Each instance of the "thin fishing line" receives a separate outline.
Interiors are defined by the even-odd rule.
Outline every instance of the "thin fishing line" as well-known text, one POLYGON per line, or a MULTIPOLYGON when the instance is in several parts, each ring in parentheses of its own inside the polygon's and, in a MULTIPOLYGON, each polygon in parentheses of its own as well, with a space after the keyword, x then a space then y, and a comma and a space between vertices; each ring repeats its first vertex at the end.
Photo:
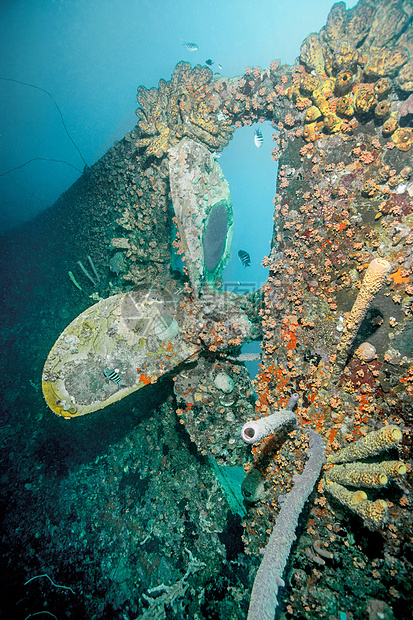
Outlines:
POLYGON ((67 164, 69 166, 73 168, 82 174, 83 171, 79 169, 75 166, 68 162, 64 160, 53 159, 51 158, 36 157, 28 161, 5 172, 0 174, 0 177, 4 176, 16 170, 24 167, 30 163, 34 161, 49 161, 67 164))
POLYGON ((78 152, 85 166, 88 166, 80 150, 74 141, 69 133, 67 128, 60 108, 55 100, 51 94, 51 93, 44 89, 35 85, 18 80, 10 78, 0 77, 0 80, 12 82, 20 84, 34 88, 43 92, 48 95, 55 105, 60 115, 62 124, 67 135, 70 140, 78 152))

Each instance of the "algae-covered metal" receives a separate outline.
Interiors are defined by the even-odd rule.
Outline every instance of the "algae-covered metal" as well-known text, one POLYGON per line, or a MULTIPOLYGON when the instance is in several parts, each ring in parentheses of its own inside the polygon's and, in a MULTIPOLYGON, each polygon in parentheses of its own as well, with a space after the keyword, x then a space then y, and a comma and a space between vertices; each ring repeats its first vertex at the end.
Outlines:
MULTIPOLYGON (((43 393, 50 408, 57 414, 67 418, 83 415, 101 409, 150 383, 156 382, 158 378, 198 352, 201 338, 194 345, 194 319, 198 320, 198 332, 203 330, 202 306, 193 307, 178 296, 165 295, 157 291, 143 291, 115 295, 96 304, 77 317, 63 332, 53 347, 46 361, 43 373, 43 393)), ((250 325, 244 314, 229 296, 214 289, 228 258, 233 226, 232 204, 228 185, 214 157, 205 147, 190 140, 183 140, 179 145, 169 150, 169 166, 173 203, 190 279, 196 299, 203 286, 203 307, 207 306, 211 298, 216 314, 222 303, 221 316, 212 321, 209 314, 202 342, 214 350, 233 340, 239 344, 250 336, 250 325), (212 326, 218 321, 232 317, 238 331, 228 325, 215 343, 212 326)))
POLYGON ((75 318, 62 333, 49 353, 43 371, 42 386, 45 399, 50 408, 58 415, 68 418, 79 416, 101 409, 156 380, 183 361, 195 355, 199 349, 185 339, 188 317, 184 316, 179 304, 179 298, 169 298, 156 291, 142 291, 116 295, 100 301, 75 318), (107 378, 112 370, 122 381, 116 382, 107 378))
POLYGON ((233 229, 233 216, 231 196, 228 184, 214 156, 206 147, 191 140, 182 140, 179 144, 168 151, 170 184, 174 210, 185 255, 186 264, 193 289, 197 293, 203 284, 207 283, 210 287, 218 280, 228 259, 233 229))

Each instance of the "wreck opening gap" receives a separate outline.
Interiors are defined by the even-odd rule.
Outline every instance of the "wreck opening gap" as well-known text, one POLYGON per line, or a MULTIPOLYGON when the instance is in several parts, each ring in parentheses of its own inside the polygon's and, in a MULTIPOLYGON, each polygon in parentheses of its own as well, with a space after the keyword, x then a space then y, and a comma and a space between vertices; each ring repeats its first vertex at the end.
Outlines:
MULTIPOLYGON (((234 216, 234 227, 231 248, 231 257, 222 274, 225 288, 240 293, 251 292, 260 288, 267 279, 269 271, 260 264, 265 256, 269 256, 273 231, 273 199, 276 193, 276 186, 278 163, 271 160, 271 151, 274 147, 273 137, 274 129, 269 121, 235 130, 233 139, 225 149, 218 161, 229 184, 232 199, 234 216), (241 248, 250 254, 251 267, 244 267, 238 257, 238 252, 241 248), (264 140, 261 149, 255 146, 254 138, 256 129, 260 130, 264 140)), ((241 353, 261 353, 261 348, 259 340, 242 345, 241 353)), ((251 378, 255 378, 258 372, 258 361, 245 362, 251 378)))

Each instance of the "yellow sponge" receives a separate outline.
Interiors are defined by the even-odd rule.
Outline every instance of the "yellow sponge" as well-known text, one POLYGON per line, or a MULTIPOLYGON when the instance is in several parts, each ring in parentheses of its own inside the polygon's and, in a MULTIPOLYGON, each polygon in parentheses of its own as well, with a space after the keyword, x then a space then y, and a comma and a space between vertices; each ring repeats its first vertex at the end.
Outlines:
POLYGON ((381 463, 356 463, 347 464, 334 466, 326 475, 328 479, 334 482, 356 486, 367 487, 381 487, 386 485, 388 481, 388 476, 384 473, 381 463))
POLYGON ((349 462, 367 457, 376 455, 398 444, 402 438, 402 432, 396 425, 387 425, 376 431, 370 432, 365 436, 347 447, 342 449, 338 453, 328 456, 327 463, 340 463, 349 462))
POLYGON ((337 499, 341 503, 346 506, 351 510, 355 512, 366 521, 371 523, 376 526, 381 524, 385 518, 388 506, 386 502, 380 499, 375 501, 374 502, 368 499, 366 493, 360 490, 352 492, 341 485, 330 481, 326 477, 325 482, 325 489, 337 499))

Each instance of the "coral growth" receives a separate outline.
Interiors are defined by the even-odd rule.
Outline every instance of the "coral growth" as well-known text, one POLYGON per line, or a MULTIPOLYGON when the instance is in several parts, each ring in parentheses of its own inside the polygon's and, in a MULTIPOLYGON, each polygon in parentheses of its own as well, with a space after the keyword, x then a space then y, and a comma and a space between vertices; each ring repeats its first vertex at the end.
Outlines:
MULTIPOLYGON (((375 11, 370 4, 361 4, 347 12, 341 2, 331 9, 324 32, 310 34, 302 44, 300 58, 304 70, 298 85, 299 90, 308 97, 313 104, 319 107, 323 115, 324 132, 340 131, 342 127, 334 117, 335 107, 339 115, 348 118, 356 117, 359 122, 367 122, 373 110, 377 118, 384 120, 393 112, 405 115, 406 106, 398 104, 397 96, 393 96, 392 101, 380 102, 393 90, 411 92, 413 88, 411 56, 413 47, 411 32, 411 15, 398 3, 381 4, 375 11), (340 98, 336 105, 334 101, 335 96, 340 98)), ((394 142, 401 150, 410 148, 410 142, 404 134, 402 139, 394 142)), ((295 87, 287 92, 292 99, 297 99, 297 91, 295 87)), ((383 135, 390 135, 395 129, 391 131, 386 127, 383 135)), ((315 136, 309 139, 308 130, 305 139, 315 140, 315 136)), ((401 94, 401 102, 406 97, 401 94)))
POLYGON ((225 116, 219 114, 213 106, 213 95, 212 72, 208 67, 197 65, 193 68, 187 62, 180 62, 174 69, 170 81, 160 80, 158 87, 147 90, 143 85, 138 88, 138 102, 140 106, 136 111, 140 119, 138 124, 140 135, 136 143, 137 148, 145 148, 146 157, 153 155, 158 158, 162 157, 168 149, 184 137, 194 139, 206 145, 212 150, 221 150, 232 137, 233 129, 225 116))
POLYGON ((340 502, 361 516, 368 525, 375 527, 380 526, 384 521, 388 508, 387 503, 382 499, 370 501, 364 491, 349 492, 342 484, 358 487, 380 488, 386 485, 390 479, 406 474, 407 469, 402 461, 385 461, 381 463, 373 463, 353 462, 363 458, 375 456, 398 445, 402 438, 402 433, 398 427, 393 425, 383 426, 379 431, 373 431, 346 448, 328 458, 328 463, 347 463, 343 465, 336 465, 325 473, 324 488, 340 502))
MULTIPOLYGON (((410 163, 411 117, 407 114, 409 91, 401 92, 399 80, 408 64, 404 50, 411 47, 412 18, 401 2, 389 3, 361 3, 347 12, 344 3, 335 4, 323 30, 306 38, 286 94, 299 112, 302 127, 279 126, 281 133, 275 135, 274 159, 280 158, 274 216, 275 220, 271 254, 262 263, 270 269, 267 282, 263 285, 262 330, 263 361, 254 384, 257 395, 256 418, 284 407, 290 393, 299 392, 301 397, 296 413, 300 426, 309 426, 324 436, 330 454, 354 445, 353 441, 371 435, 385 423, 407 429, 398 453, 410 457, 412 413, 411 407, 413 352, 407 342, 411 336, 413 280, 412 261, 412 193, 410 163), (359 293, 364 298, 363 274, 374 259, 385 264, 382 285, 359 312, 352 313, 352 306, 359 293), (372 49, 372 43, 383 55, 372 49)), ((307 546, 296 565, 307 563, 307 575, 293 583, 289 614, 306 617, 337 616, 337 608, 323 606, 330 600, 324 591, 320 565, 329 567, 324 557, 316 568, 308 563, 319 535, 327 547, 337 544, 336 530, 349 514, 320 487, 306 532, 307 546), (310 574, 313 585, 306 583, 310 574)), ((381 461, 379 477, 392 480, 385 490, 386 501, 374 488, 372 501, 357 490, 358 515, 384 537, 386 549, 396 547, 397 564, 400 569, 406 558, 399 545, 409 545, 406 524, 412 522, 405 510, 411 485, 408 466, 405 478, 402 464, 397 476, 389 476, 386 461, 381 461)), ((260 447, 254 445, 252 467, 260 470, 267 489, 266 506, 252 507, 244 539, 251 548, 257 550, 257 524, 264 528, 275 519, 279 509, 272 488, 290 489, 291 481, 284 473, 287 467, 297 472, 299 451, 295 431, 287 435, 287 449, 277 436, 268 436, 260 447)), ((334 557, 343 557, 339 543, 334 557)), ((398 588, 407 591, 399 581, 398 588)))

